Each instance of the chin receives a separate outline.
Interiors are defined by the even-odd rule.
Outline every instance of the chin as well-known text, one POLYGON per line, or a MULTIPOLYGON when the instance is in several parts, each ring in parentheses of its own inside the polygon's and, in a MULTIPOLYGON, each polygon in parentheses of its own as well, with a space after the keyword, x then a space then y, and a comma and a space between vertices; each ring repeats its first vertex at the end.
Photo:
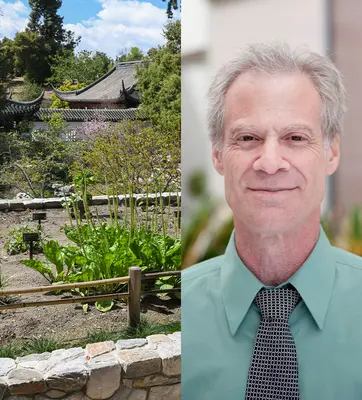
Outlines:
POLYGON ((245 218, 240 218, 240 221, 242 221, 242 225, 247 226, 249 230, 256 233, 273 234, 282 234, 290 231, 299 226, 303 221, 300 217, 300 215, 296 216, 287 215, 285 211, 279 212, 269 210, 269 211, 262 212, 256 215, 249 215, 245 218))

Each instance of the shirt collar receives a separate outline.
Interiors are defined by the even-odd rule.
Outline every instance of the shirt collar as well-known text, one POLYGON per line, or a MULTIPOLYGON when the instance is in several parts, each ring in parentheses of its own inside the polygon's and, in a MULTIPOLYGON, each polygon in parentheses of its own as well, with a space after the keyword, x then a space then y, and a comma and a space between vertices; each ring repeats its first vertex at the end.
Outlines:
MULTIPOLYGON (((321 226, 319 238, 313 250, 307 259, 294 275, 286 282, 278 286, 281 287, 288 283, 292 284, 298 291, 319 328, 322 329, 327 311, 334 283, 335 275, 335 262, 333 249, 329 242, 321 226)), ((224 256, 224 261, 221 268, 221 292, 231 333, 234 335, 244 318, 257 293, 264 285, 249 270, 241 260, 236 250, 235 243, 235 233, 233 231, 224 256)))

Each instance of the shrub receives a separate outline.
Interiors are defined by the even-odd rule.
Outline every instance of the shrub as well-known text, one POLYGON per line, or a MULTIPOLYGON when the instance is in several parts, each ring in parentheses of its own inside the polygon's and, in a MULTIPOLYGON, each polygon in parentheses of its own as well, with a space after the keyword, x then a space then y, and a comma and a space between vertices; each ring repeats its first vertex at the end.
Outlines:
POLYGON ((23 233, 40 233, 40 242, 34 242, 34 253, 38 253, 42 252, 42 242, 44 239, 44 233, 36 228, 31 228, 27 226, 27 225, 19 228, 14 228, 9 234, 8 240, 5 242, 4 246, 6 250, 8 255, 14 255, 27 252, 30 248, 29 243, 23 243, 23 233))
POLYGON ((42 86, 38 85, 38 84, 30 82, 26 82, 23 87, 22 92, 20 96, 22 101, 30 101, 35 99, 39 97, 43 90, 42 86))

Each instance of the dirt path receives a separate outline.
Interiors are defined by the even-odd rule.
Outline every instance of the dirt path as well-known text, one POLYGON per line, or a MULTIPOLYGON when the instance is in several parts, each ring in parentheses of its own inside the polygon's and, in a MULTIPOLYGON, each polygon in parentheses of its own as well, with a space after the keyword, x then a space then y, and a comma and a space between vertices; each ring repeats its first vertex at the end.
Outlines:
MULTIPOLYGON (((109 312, 101 313, 94 306, 90 306, 88 313, 84 313, 82 306, 78 304, 51 306, 47 306, 0 311, 0 341, 2 345, 14 339, 26 340, 31 338, 48 337, 58 340, 67 341, 81 339, 87 336, 87 333, 97 330, 119 331, 123 327, 127 325, 127 306, 122 302, 109 312)), ((20 261, 28 258, 27 254, 8 256, 4 248, 4 244, 8 237, 9 232, 14 228, 26 225, 35 226, 31 219, 31 211, 0 213, 0 265, 3 276, 9 279, 9 283, 6 289, 28 287, 33 287, 50 284, 39 273, 23 265, 20 261)), ((142 306, 142 315, 146 317, 148 321, 163 323, 180 320, 180 301, 176 299, 170 299, 166 297, 164 301, 156 299, 150 303, 146 298, 142 306), (158 306, 165 312, 154 311, 158 306)), ((46 210, 48 219, 41 224, 45 233, 62 244, 68 243, 67 237, 59 230, 68 220, 68 216, 65 210, 59 209, 46 210)), ((48 299, 61 298, 61 296, 38 294, 29 294, 21 296, 13 296, 11 300, 16 302, 25 301, 35 301, 48 299)), ((108 211, 107 206, 102 206, 97 208, 100 215, 107 219, 108 211)), ((36 258, 42 259, 42 255, 35 255, 36 258)), ((170 226, 170 235, 174 229, 170 226)))

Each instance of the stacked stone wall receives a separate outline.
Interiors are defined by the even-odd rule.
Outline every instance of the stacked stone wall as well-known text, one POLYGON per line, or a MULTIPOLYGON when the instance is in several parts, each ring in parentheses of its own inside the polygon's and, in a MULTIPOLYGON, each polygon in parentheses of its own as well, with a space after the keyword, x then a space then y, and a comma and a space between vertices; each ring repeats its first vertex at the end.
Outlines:
POLYGON ((180 400, 181 364, 181 333, 177 332, 169 335, 153 335, 143 339, 120 340, 115 343, 111 341, 87 345, 85 349, 79 348, 56 350, 51 353, 36 354, 23 357, 19 357, 15 360, 8 358, 0 358, 0 400, 46 400, 53 399, 76 400, 176 400, 180 400))

